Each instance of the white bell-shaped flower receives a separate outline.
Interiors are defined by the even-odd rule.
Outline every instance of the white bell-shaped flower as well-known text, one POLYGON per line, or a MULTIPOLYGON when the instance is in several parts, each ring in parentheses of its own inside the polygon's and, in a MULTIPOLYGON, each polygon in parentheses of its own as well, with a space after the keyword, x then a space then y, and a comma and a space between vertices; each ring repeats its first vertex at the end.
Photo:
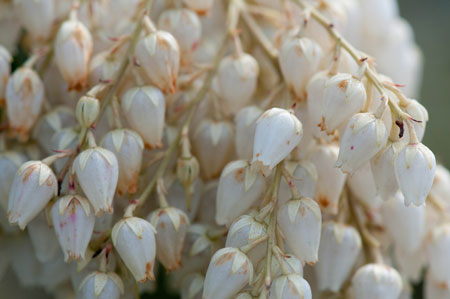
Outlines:
POLYGON ((226 121, 215 121, 207 119, 202 121, 195 131, 192 142, 193 146, 193 151, 200 164, 201 172, 202 177, 206 179, 214 178, 219 176, 223 168, 230 159, 234 149, 234 132, 232 124, 226 121))
POLYGON ((11 65, 12 57, 8 50, 4 47, 0 45, 0 101, 3 101, 5 98, 6 85, 8 81, 10 75, 11 69, 11 65))
POLYGON ((55 55, 56 63, 63 78, 68 84, 68 90, 81 90, 86 86, 89 69, 89 64, 93 49, 93 42, 91 34, 84 24, 75 18, 63 22, 56 36, 54 50, 55 48, 55 55))
POLYGON ((102 51, 93 56, 90 62, 89 67, 89 77, 88 75, 89 86, 93 86, 101 82, 111 82, 114 78, 115 74, 116 74, 120 67, 120 59, 114 55, 111 55, 110 51, 102 51))
POLYGON ((328 222, 323 224, 319 250, 319 261, 315 267, 318 284, 321 291, 328 290, 334 292, 338 292, 350 274, 353 267, 357 259, 362 247, 361 238, 358 232, 354 227, 334 222, 328 222))
POLYGON ((444 283, 448 284, 450 281, 450 274, 448 270, 450 265, 450 260, 448 257, 448 253, 450 249, 450 225, 444 224, 433 229, 431 236, 431 241, 428 245, 428 258, 429 262, 430 270, 433 275, 435 281, 444 283))
POLYGON ((237 53, 223 58, 220 63, 218 68, 216 78, 213 85, 215 91, 221 99, 221 109, 227 114, 234 114, 249 103, 256 90, 259 71, 258 63, 254 57, 246 53, 237 53))
POLYGON ((335 167, 335 162, 337 158, 339 149, 334 143, 329 145, 320 145, 311 154, 310 160, 316 167, 318 178, 316 186, 316 191, 314 198, 319 204, 324 212, 332 214, 336 214, 338 210, 338 201, 345 183, 346 175, 341 171, 335 167))
POLYGON ((252 166, 262 171, 263 175, 268 175, 272 169, 288 155, 299 143, 303 135, 302 123, 297 118, 292 111, 290 111, 278 108, 273 108, 264 112, 257 121, 254 140, 252 166))
POLYGON ((318 137, 326 137, 325 133, 321 131, 322 113, 324 104, 324 94, 325 86, 330 77, 329 73, 326 71, 322 71, 315 74, 309 81, 306 87, 307 99, 307 109, 309 120, 311 124, 313 136, 318 137))
POLYGON ((180 49, 181 58, 181 62, 185 64, 191 61, 193 53, 197 48, 199 44, 201 36, 201 23, 198 15, 191 10, 182 8, 184 9, 170 9, 162 12, 158 20, 158 28, 171 33, 177 41, 180 49))
POLYGON ((421 205, 424 203, 433 183, 436 166, 436 161, 433 152, 427 147, 421 143, 410 143, 399 152, 394 163, 395 174, 400 188, 405 198, 405 204, 408 205, 413 204, 417 206, 421 205))
MULTIPOLYGON (((225 243, 225 247, 229 247, 240 248, 251 244, 259 239, 267 236, 267 229, 265 224, 257 221, 254 217, 247 215, 242 215, 233 222, 230 227, 228 231, 227 238, 225 243)), ((253 248, 246 253, 253 265, 257 265, 260 260, 264 257, 266 253, 267 243, 265 242, 261 242, 253 248)))
POLYGON ((119 167, 119 172, 117 190, 119 196, 126 193, 133 194, 137 191, 139 175, 141 169, 143 156, 144 144, 141 137, 133 131, 126 129, 119 129, 108 132, 103 139, 102 146, 113 153, 117 159, 119 167))
POLYGON ((424 205, 418 206, 405 206, 404 198, 401 192, 398 192, 380 207, 383 218, 383 223, 389 235, 396 245, 409 253, 416 251, 421 245, 426 233, 426 210, 424 205))
POLYGON ((50 36, 52 29, 53 22, 55 21, 55 11, 54 6, 56 1, 52 0, 31 1, 23 0, 14 1, 14 7, 20 22, 20 23, 33 38, 40 40, 46 40, 50 36))
POLYGON ((135 217, 125 217, 114 225, 111 236, 114 246, 127 267, 137 281, 144 282, 148 279, 153 280, 155 279, 153 271, 154 271, 156 250, 155 229, 150 223, 143 219, 135 217))
POLYGON ((207 15, 213 4, 215 0, 183 0, 183 3, 188 7, 193 10, 199 15, 207 15))
POLYGON ((355 78, 350 74, 342 73, 338 73, 328 80, 325 85, 322 114, 322 130, 326 130, 330 134, 354 114, 359 112, 364 108, 366 101, 366 93, 364 85, 360 80, 355 78))
POLYGON ((149 34, 138 42, 136 46, 136 56, 145 73, 153 84, 163 91, 165 93, 174 93, 176 90, 176 83, 179 69, 180 59, 180 50, 177 42, 173 35, 165 31, 159 30, 149 34))
POLYGON ((175 271, 182 265, 181 256, 187 229, 190 223, 188 216, 182 211, 176 208, 170 207, 159 209, 153 212, 149 218, 149 220, 156 230, 156 255, 158 259, 168 271, 175 271))
POLYGON ((387 141, 388 135, 383 121, 375 116, 373 113, 359 113, 352 116, 349 121, 343 135, 340 139, 340 149, 336 166, 341 168, 342 171, 348 173, 352 173, 361 167, 380 151, 385 145, 387 141))
POLYGON ((112 213, 113 209, 112 203, 116 189, 118 178, 119 168, 117 159, 113 153, 101 147, 94 147, 85 150, 78 155, 74 162, 73 170, 81 187, 87 198, 93 207, 96 215, 101 216, 103 212, 112 213))
POLYGON ((318 254, 321 231, 321 224, 322 218, 319 205, 313 200, 309 198, 302 198, 300 199, 294 199, 290 200, 281 206, 278 210, 277 219, 278 225, 285 238, 285 241, 292 253, 304 263, 307 263, 313 266, 318 260, 318 254))
POLYGON ((413 118, 419 122, 412 122, 412 125, 415 130, 417 137, 419 141, 422 141, 425 132, 426 124, 429 118, 428 113, 425 107, 416 100, 412 99, 411 98, 405 108, 405 112, 407 113, 413 118))
POLYGON ((352 279, 353 290, 355 299, 397 299, 399 296, 402 289, 402 280, 400 274, 395 269, 383 264, 368 264, 363 266, 357 270, 352 279))
MULTIPOLYGON (((313 198, 316 190, 316 185, 318 178, 318 174, 316 168, 313 163, 307 160, 302 160, 300 161, 289 161, 285 163, 286 170, 293 176, 289 180, 300 192, 303 197, 313 198)), ((279 188, 278 200, 278 204, 284 203, 291 198, 291 192, 286 180, 281 180, 279 188)))
POLYGON ((395 158, 398 153, 403 147, 405 143, 399 142, 394 142, 388 141, 384 149, 383 149, 371 159, 371 168, 377 192, 384 200, 386 200, 395 194, 399 188, 395 175, 394 164, 395 158))
POLYGON ((244 213, 263 196, 266 187, 265 181, 261 174, 251 172, 249 163, 244 160, 238 160, 229 163, 224 169, 219 180, 216 201, 216 222, 220 225, 228 225, 235 219, 244 213))
POLYGON ((202 298, 207 299, 222 299, 231 298, 235 295, 247 284, 252 282, 253 276, 253 267, 251 262, 245 254, 238 249, 230 247, 219 249, 212 257, 205 277, 203 294, 202 298))
POLYGON ((144 86, 142 87, 135 87, 127 90, 122 99, 121 106, 127 121, 134 130, 140 134, 147 148, 149 149, 162 147, 162 140, 165 118, 165 100, 164 96, 160 90, 152 86, 144 86))
POLYGON ((253 153, 253 147, 256 125, 257 120, 263 112, 258 106, 247 106, 239 111, 236 115, 234 120, 236 128, 235 145, 236 153, 240 159, 246 159, 251 160, 253 153))
POLYGON ((85 259, 85 253, 93 232, 95 220, 94 214, 87 199, 76 195, 68 195, 59 199, 53 206, 51 211, 51 215, 55 231, 61 247, 64 253, 64 258, 66 262, 71 258, 78 261, 85 259))
POLYGON ((27 227, 27 232, 35 253, 37 259, 42 263, 47 263, 52 261, 56 259, 59 254, 61 253, 60 248, 53 229, 50 227, 49 222, 44 211, 36 216, 30 223, 27 227))
POLYGON ((301 275, 297 274, 289 274, 280 276, 273 280, 270 288, 269 295, 269 299, 292 299, 299 298, 308 299, 312 299, 311 289, 309 284, 301 275))
POLYGON ((119 299, 124 292, 124 287, 123 283, 121 279, 116 273, 112 272, 106 272, 94 271, 85 278, 81 283, 79 287, 79 291, 81 298, 86 299, 119 299))
POLYGON ((14 72, 9 79, 6 88, 5 99, 6 97, 6 111, 10 133, 13 136, 17 136, 19 140, 24 141, 28 140, 28 135, 31 128, 37 119, 41 111, 44 97, 44 87, 42 82, 37 73, 32 69, 28 67, 21 67, 14 72))
POLYGON ((56 196, 58 183, 54 173, 48 165, 40 161, 28 161, 21 166, 17 172, 13 181, 9 197, 8 210, 8 219, 10 223, 18 223, 19 227, 23 230, 30 221, 41 212, 53 196, 56 196))
POLYGON ((26 157, 18 152, 12 151, 6 151, 1 153, 0 154, 0 169, 3 171, 0 171, 0 207, 6 212, 8 208, 8 204, 9 196, 13 181, 18 170, 22 164, 26 161, 26 157))
POLYGON ((279 57, 279 63, 285 81, 290 89, 298 99, 306 99, 305 89, 308 82, 312 75, 318 70, 322 56, 322 51, 319 45, 311 39, 307 38, 300 38, 296 37, 294 38, 286 38, 281 46, 279 57))

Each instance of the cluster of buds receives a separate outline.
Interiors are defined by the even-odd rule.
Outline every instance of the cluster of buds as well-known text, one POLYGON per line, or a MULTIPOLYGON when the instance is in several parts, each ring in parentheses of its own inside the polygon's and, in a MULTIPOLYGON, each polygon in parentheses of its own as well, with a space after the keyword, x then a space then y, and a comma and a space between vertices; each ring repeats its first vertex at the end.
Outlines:
POLYGON ((450 298, 450 172, 437 162, 431 150, 422 143, 429 114, 417 99, 421 61, 408 24, 399 17, 396 0, 346 0, 324 1, 296 0, 153 0, 78 1, 66 0, 18 0, 1 2, 0 7, 12 13, 0 14, 0 241, 0 281, 10 266, 20 286, 9 284, 6 297, 20 297, 27 287, 42 287, 56 298, 129 298, 141 293, 155 291, 155 281, 166 275, 170 291, 179 293, 183 299, 243 298, 331 298, 380 299, 412 298, 411 285, 425 279, 425 294, 428 299, 450 298), (19 68, 11 68, 13 49, 18 43, 30 56, 19 68))

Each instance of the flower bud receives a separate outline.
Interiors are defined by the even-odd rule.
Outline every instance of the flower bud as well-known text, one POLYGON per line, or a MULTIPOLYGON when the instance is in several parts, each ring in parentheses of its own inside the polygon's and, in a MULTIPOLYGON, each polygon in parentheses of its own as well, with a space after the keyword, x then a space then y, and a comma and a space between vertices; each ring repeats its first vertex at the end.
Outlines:
POLYGON ((8 50, 4 47, 0 45, 0 104, 1 102, 2 104, 5 99, 5 95, 6 87, 10 73, 11 69, 10 65, 12 60, 12 57, 8 50))
POLYGON ((140 134, 146 147, 150 149, 162 147, 162 139, 165 117, 165 101, 164 96, 160 90, 152 86, 144 86, 142 87, 135 87, 127 90, 122 99, 121 104, 125 117, 131 128, 140 134))
POLYGON ((257 121, 254 141, 252 166, 260 169, 265 176, 280 162, 297 146, 301 139, 303 134, 302 124, 293 113, 294 112, 278 108, 273 108, 264 112, 257 121))
POLYGON ((208 179, 218 177, 223 168, 229 160, 233 152, 234 146, 234 133, 232 124, 226 121, 215 121, 208 119, 202 121, 195 131, 192 142, 195 155, 199 161, 203 178, 208 179))
POLYGON ((17 136, 19 140, 26 141, 30 130, 40 114, 44 97, 44 87, 42 82, 37 73, 29 67, 21 67, 15 71, 9 79, 6 88, 6 92, 5 96, 6 100, 6 110, 8 118, 10 133, 13 136, 17 136))
POLYGON ((159 30, 149 34, 138 42, 136 46, 136 56, 144 71, 152 83, 165 93, 174 93, 176 90, 176 82, 178 74, 180 61, 180 52, 178 44, 173 35, 165 31, 159 30))
POLYGON ((18 1, 14 1, 15 8, 19 19, 21 24, 26 30, 33 38, 38 39, 45 40, 50 36, 52 28, 53 23, 55 19, 54 4, 55 0, 44 0, 36 1, 20 0, 18 1))
POLYGON ((319 45, 314 41, 308 38, 299 38, 295 37, 293 38, 286 38, 281 47, 279 57, 279 63, 284 78, 290 90, 293 92, 297 99, 306 99, 306 95, 305 91, 307 83, 312 76, 318 69, 322 56, 322 51, 319 45))
POLYGON ((85 150, 78 155, 74 162, 73 170, 81 187, 87 198, 93 207, 96 215, 101 216, 103 212, 112 213, 113 209, 112 204, 118 180, 118 172, 119 172, 117 159, 113 153, 101 147, 93 147, 85 150))
POLYGON ((270 287, 269 299, 276 299, 295 298, 312 299, 311 289, 307 281, 303 279, 301 275, 297 274, 289 274, 280 276, 274 279, 270 287))
POLYGON ((201 15, 207 15, 212 6, 214 2, 214 0, 183 0, 183 3, 188 7, 193 10, 198 14, 201 15))
POLYGON ((421 143, 417 144, 409 144, 400 151, 395 160, 394 165, 396 178, 400 188, 405 198, 405 203, 407 206, 412 203, 417 206, 422 205, 425 201, 428 194, 432 186, 436 167, 435 157, 432 151, 427 147, 421 143))
POLYGON ((17 172, 12 184, 9 197, 8 212, 8 219, 11 224, 18 223, 19 227, 23 230, 29 222, 37 216, 44 208, 53 196, 56 196, 57 192, 57 180, 53 172, 49 166, 40 161, 28 161, 21 166, 17 172))
POLYGON ((247 211, 258 199, 262 199, 265 189, 265 181, 261 174, 252 172, 247 161, 243 160, 238 160, 229 163, 222 172, 218 185, 216 201, 216 222, 220 225, 229 225, 235 219, 247 211))
POLYGON ((235 145, 236 153, 240 159, 251 159, 253 154, 253 146, 255 133, 256 123, 257 120, 263 112, 258 106, 247 106, 239 111, 236 115, 234 120, 236 128, 235 145))
POLYGON ((342 124, 354 114, 359 112, 364 108, 366 101, 366 93, 364 85, 361 81, 355 78, 350 74, 342 73, 338 73, 327 81, 325 85, 324 96, 324 100, 322 114, 322 130, 326 130, 327 133, 331 134, 336 128, 342 124))
POLYGON ((158 22, 158 28, 171 33, 174 37, 179 45, 181 58, 182 63, 189 63, 192 58, 192 54, 197 48, 199 44, 201 36, 201 23, 199 17, 192 11, 188 9, 170 9, 163 12, 160 16, 158 22))
POLYGON ((383 149, 371 159, 371 168, 377 192, 381 197, 385 200, 394 195, 397 191, 399 187, 395 176, 394 163, 395 158, 398 153, 404 145, 402 142, 394 142, 388 141, 384 149, 383 149))
MULTIPOLYGON (((243 215, 233 221, 228 231, 225 247, 229 247, 240 248, 251 244, 261 238, 267 236, 267 232, 266 225, 255 220, 253 216, 243 215)), ((263 259, 266 254, 267 242, 262 242, 247 252, 247 255, 253 265, 257 265, 260 260, 263 259)))
POLYGON ((354 291, 354 299, 395 299, 399 297, 402 287, 402 280, 399 274, 395 269, 383 264, 367 264, 357 270, 352 279, 352 283, 354 291))
POLYGON ((51 215, 55 231, 61 247, 64 253, 64 258, 66 262, 71 258, 78 261, 85 259, 85 253, 92 235, 95 221, 95 217, 91 210, 89 203, 85 198, 75 195, 68 195, 59 199, 53 206, 51 211, 51 215))
POLYGON ((204 284, 203 299, 209 299, 213 298, 220 299, 231 298, 239 292, 247 283, 251 283, 253 278, 253 267, 247 256, 238 249, 230 247, 226 247, 219 250, 215 253, 210 262, 205 279, 204 284))
POLYGON ((190 274, 183 279, 180 292, 181 299, 201 299, 202 297, 204 280, 204 276, 201 274, 197 272, 190 274))
POLYGON ((89 63, 93 49, 93 41, 90 33, 83 23, 75 19, 71 19, 63 22, 56 36, 55 43, 55 55, 56 63, 63 78, 68 84, 68 89, 80 91, 86 86, 89 67, 89 63))
POLYGON ((82 96, 79 100, 76 107, 76 116, 77 120, 82 127, 87 128, 91 127, 97 118, 99 114, 100 110, 100 105, 99 100, 94 97, 86 95, 88 96, 82 96))
POLYGON ((103 139, 102 143, 103 147, 112 152, 117 158, 119 170, 117 190, 119 197, 127 192, 130 194, 134 194, 137 190, 140 170, 141 170, 144 145, 141 137, 133 131, 126 129, 118 129, 113 131, 108 132, 103 139))
POLYGON ((292 253, 304 263, 314 265, 318 259, 318 253, 321 231, 321 213, 319 205, 313 200, 309 198, 303 198, 299 199, 293 199, 280 206, 277 216, 277 220, 279 227, 285 238, 285 241, 292 253))
POLYGON ((328 290, 337 293, 341 288, 343 284, 347 279, 357 259, 362 247, 361 238, 358 232, 354 227, 333 222, 323 223, 319 251, 319 261, 315 268, 320 291, 328 290))
POLYGON ((448 284, 450 280, 450 274, 448 270, 450 265, 450 260, 448 256, 448 253, 450 249, 450 225, 446 224, 441 225, 433 229, 431 236, 431 241, 428 245, 428 258, 429 262, 430 270, 436 282, 448 284))
POLYGON ((317 147, 311 154, 310 160, 316 167, 318 177, 316 191, 314 198, 320 205, 324 212, 332 214, 336 214, 338 211, 338 201, 340 196, 347 176, 334 166, 337 158, 339 148, 333 144, 330 145, 322 145, 317 147))
POLYGON ((184 157, 178 158, 176 171, 178 180, 184 185, 190 185, 198 178, 200 169, 199 163, 197 159, 193 156, 189 157, 184 157))
MULTIPOLYGON (((300 192, 302 196, 306 197, 313 198, 316 190, 316 185, 318 178, 318 174, 316 168, 313 163, 307 160, 300 161, 291 161, 285 162, 285 166, 287 171, 292 175, 291 182, 300 192)), ((291 192, 286 180, 281 180, 279 189, 278 198, 278 203, 279 205, 288 201, 291 197, 291 192)))
POLYGON ((335 166, 340 167, 343 172, 352 173, 361 167, 373 157, 378 152, 384 147, 387 141, 388 134, 385 127, 384 122, 380 119, 376 118, 374 114, 370 113, 359 113, 352 116, 349 121, 343 135, 340 139, 340 149, 338 159, 335 166))
POLYGON ((383 203, 381 210, 383 218, 383 223, 389 235, 396 245, 398 247, 410 253, 418 250, 421 245, 426 233, 426 211, 425 206, 405 206, 403 195, 399 191, 393 196, 387 202, 383 203))
POLYGON ((0 171, 0 206, 5 212, 8 208, 8 203, 11 187, 17 171, 19 168, 26 160, 25 156, 16 152, 10 151, 0 152, 0 169, 3 171, 0 171))
POLYGON ((181 255, 184 243, 186 232, 189 225, 189 218, 184 212, 176 208, 170 207, 167 208, 159 209, 153 212, 149 218, 150 222, 156 230, 156 255, 158 259, 168 271, 176 271, 181 265, 181 255))
POLYGON ((124 292, 124 287, 123 283, 121 279, 116 273, 112 272, 106 272, 94 271, 85 278, 81 283, 79 289, 81 298, 86 299, 119 299, 124 292))
POLYGON ((115 248, 127 267, 131 272, 135 279, 140 282, 144 282, 148 279, 155 280, 153 272, 155 261, 156 248, 155 239, 155 235, 156 231, 150 223, 142 219, 135 217, 128 217, 121 220, 115 224, 112 230, 111 237, 115 248))
POLYGON ((259 70, 258 62, 251 55, 244 53, 239 53, 241 54, 231 55, 222 59, 219 65, 213 87, 215 91, 219 96, 221 100, 221 109, 227 114, 234 114, 249 103, 256 89, 259 70))

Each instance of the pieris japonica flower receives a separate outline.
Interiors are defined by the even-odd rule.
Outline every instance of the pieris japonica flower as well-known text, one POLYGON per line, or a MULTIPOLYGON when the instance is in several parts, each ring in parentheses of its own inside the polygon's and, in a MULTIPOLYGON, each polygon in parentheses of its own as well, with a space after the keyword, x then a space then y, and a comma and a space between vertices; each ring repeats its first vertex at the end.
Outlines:
POLYGON ((0 169, 3 169, 0 173, 0 205, 6 212, 8 208, 8 203, 11 187, 17 171, 19 168, 26 160, 25 156, 17 152, 11 151, 7 151, 0 153, 0 169))
POLYGON ((54 173, 48 165, 40 161, 28 161, 19 168, 12 183, 9 199, 8 210, 8 219, 10 223, 17 223, 22 230, 23 230, 30 221, 41 212, 53 196, 56 196, 57 190, 57 180, 54 173))
POLYGON ((238 53, 226 57, 221 60, 213 86, 221 101, 222 108, 226 114, 234 114, 249 103, 256 89, 259 70, 258 62, 250 55, 246 53, 238 53))
POLYGON ((117 159, 118 163, 119 171, 117 189, 118 194, 121 195, 126 193, 133 194, 137 191, 139 175, 141 169, 144 146, 142 139, 138 134, 131 130, 125 129, 117 129, 107 133, 103 139, 102 144, 103 147, 113 153, 117 159))
POLYGON ((85 253, 93 232, 95 220, 95 216, 87 199, 76 195, 68 195, 59 199, 53 206, 51 212, 51 216, 56 234, 64 254, 64 258, 66 262, 71 258, 75 260, 80 260, 85 259, 85 253))
MULTIPOLYGON (((316 167, 311 162, 307 160, 301 161, 289 161, 285 162, 286 169, 292 176, 290 179, 290 181, 300 192, 302 196, 306 197, 313 198, 316 190, 316 185, 318 178, 316 167)), ((285 202, 290 199, 291 195, 290 189, 288 185, 285 180, 281 180, 279 190, 278 199, 278 203, 281 204, 285 202)))
POLYGON ((325 71, 317 72, 309 81, 306 87, 307 99, 307 109, 308 115, 312 128, 312 134, 317 137, 325 135, 321 130, 320 125, 322 121, 322 114, 324 103, 324 96, 325 86, 330 77, 329 72, 325 71))
POLYGON ((450 227, 448 224, 444 224, 437 227, 432 231, 431 240, 430 244, 428 244, 428 257, 430 265, 429 270, 432 274, 435 281, 439 283, 444 283, 448 285, 450 278, 450 274, 448 270, 448 267, 450 263, 450 259, 448 258, 448 254, 450 247, 450 227))
POLYGON ((255 169, 260 170, 265 176, 269 174, 271 170, 291 152, 299 143, 303 135, 302 123, 297 118, 292 111, 290 111, 278 108, 273 108, 264 112, 257 121, 254 140, 252 165, 255 169))
POLYGON ((100 108, 100 104, 99 100, 94 97, 88 96, 84 96, 79 99, 76 108, 76 117, 81 126, 87 128, 91 127, 97 118, 99 114, 100 108))
POLYGON ((232 124, 226 121, 216 121, 207 119, 202 121, 196 130, 192 139, 193 145, 193 150, 200 164, 201 172, 203 178, 208 179, 218 177, 223 168, 230 159, 234 148, 234 130, 232 124))
POLYGON ((340 139, 340 147, 338 159, 335 166, 340 167, 343 172, 352 173, 368 161, 378 152, 384 147, 387 141, 388 134, 383 121, 375 116, 373 113, 359 113, 352 116, 349 121, 343 135, 340 139))
POLYGON ((395 160, 394 165, 395 172, 398 184, 405 198, 405 204, 408 205, 413 204, 417 206, 422 205, 425 201, 428 194, 432 186, 436 167, 435 157, 431 150, 421 143, 410 143, 399 152, 395 160))
POLYGON ((289 200, 278 209, 277 221, 280 229, 291 252, 304 263, 314 265, 318 259, 318 253, 321 231, 321 224, 322 218, 319 205, 313 200, 309 198, 302 198, 289 200))
POLYGON ((176 83, 179 69, 180 59, 180 50, 177 41, 171 33, 165 31, 159 30, 151 33, 139 41, 136 47, 136 56, 145 73, 152 83, 165 93, 174 93, 176 90, 176 83))
POLYGON ((183 0, 183 2, 186 6, 195 11, 196 11, 196 13, 200 15, 204 15, 208 13, 213 4, 215 0, 183 0))
POLYGON ((120 66, 120 61, 115 55, 111 55, 110 51, 103 51, 96 54, 91 60, 89 66, 89 85, 93 86, 101 82, 109 82, 113 80, 116 73, 120 66))
POLYGON ((79 291, 82 298, 105 299, 119 299, 124 292, 124 287, 123 283, 121 279, 116 273, 112 272, 108 272, 94 271, 85 278, 81 283, 79 287, 79 291))
MULTIPOLYGON (((247 215, 242 215, 233 222, 230 227, 227 236, 225 247, 231 247, 240 248, 251 244, 256 241, 259 241, 263 238, 267 236, 267 232, 266 225, 262 223, 257 221, 254 217, 247 215)), ((246 253, 253 265, 257 265, 260 260, 266 255, 267 242, 261 242, 253 248, 246 253)))
POLYGON ((310 299, 312 298, 311 289, 308 282, 299 274, 290 274, 277 277, 272 283, 270 288, 269 299, 299 298, 310 299))
POLYGON ((165 100, 164 96, 160 90, 152 86, 143 86, 141 87, 135 87, 127 90, 122 99, 121 106, 126 119, 130 125, 136 132, 140 134, 146 147, 150 149, 162 146, 162 138, 164 126, 165 114, 165 100))
POLYGON ((30 130, 40 114, 44 97, 44 88, 41 80, 36 72, 29 67, 24 66, 18 69, 12 74, 6 86, 6 92, 5 96, 6 100, 6 111, 9 122, 9 127, 11 135, 16 136, 22 141, 26 141, 30 130))
POLYGON ((265 181, 261 174, 252 172, 249 163, 244 160, 238 160, 229 163, 222 172, 217 190, 216 205, 216 222, 220 225, 226 224, 228 225, 236 218, 244 213, 254 204, 259 200, 261 200, 265 190, 265 181))
POLYGON ((177 177, 181 184, 188 186, 192 185, 197 179, 199 175, 200 169, 199 163, 197 159, 193 156, 189 157, 182 157, 177 160, 177 177))
POLYGON ((154 280, 154 270, 156 250, 155 235, 156 232, 154 228, 150 223, 143 219, 135 217, 125 217, 114 225, 111 235, 112 240, 115 248, 135 279, 140 282, 145 282, 147 279, 154 280))
POLYGON ((149 218, 150 223, 152 224, 157 232, 155 236, 156 240, 156 255, 158 259, 168 271, 176 271, 181 265, 181 255, 184 243, 186 232, 189 225, 189 218, 184 212, 176 208, 169 207, 160 209, 153 212, 149 218))
POLYGON ((330 134, 354 114, 359 112, 363 109, 366 102, 366 91, 363 83, 358 79, 349 74, 343 73, 338 73, 329 79, 325 84, 325 88, 323 96, 322 117, 322 130, 323 130, 330 134))
POLYGON ((163 12, 160 16, 158 22, 158 26, 160 29, 171 33, 177 41, 180 49, 181 63, 189 63, 192 58, 193 53, 197 48, 199 44, 201 35, 201 23, 199 18, 196 13, 188 9, 170 9, 163 12))
POLYGON ((232 297, 238 293, 247 283, 251 283, 253 278, 253 267, 251 262, 245 254, 238 249, 230 247, 226 247, 217 251, 212 258, 207 270, 204 285, 203 295, 202 298, 207 299, 215 298, 216 299, 223 299, 232 297))
POLYGON ((263 112, 258 106, 247 106, 239 111, 236 115, 234 120, 236 129, 235 142, 235 147, 237 155, 241 159, 251 159, 253 154, 253 147, 256 124, 257 120, 263 112))
POLYGON ((55 56, 57 65, 62 76, 68 84, 68 90, 81 90, 86 86, 90 60, 93 49, 93 42, 91 34, 84 24, 75 18, 71 18, 62 24, 56 36, 55 45, 55 56))
POLYGON ((44 40, 50 36, 53 23, 55 19, 55 15, 54 6, 56 1, 52 0, 29 1, 25 0, 20 0, 18 1, 14 1, 16 11, 19 18, 20 22, 26 29, 34 38, 44 40))
POLYGON ((5 94, 6 86, 8 79, 10 75, 11 68, 10 66, 12 59, 12 57, 8 50, 4 47, 0 45, 0 103, 4 101, 5 99, 5 94))
POLYGON ((403 196, 399 191, 393 196, 387 202, 383 203, 381 211, 383 218, 383 223, 388 233, 396 245, 396 246, 401 248, 405 251, 410 253, 419 249, 426 233, 426 213, 425 206, 405 206, 405 201, 403 196))
POLYGON ((294 37, 295 38, 286 38, 281 47, 279 57, 279 64, 285 81, 290 89, 298 99, 305 99, 305 89, 309 79, 318 69, 322 56, 322 51, 319 45, 311 39, 294 37))
POLYGON ((402 287, 402 280, 399 274, 395 269, 383 264, 367 264, 357 270, 352 279, 352 283, 355 299, 395 299, 399 297, 402 287))
POLYGON ((347 279, 361 251, 362 243, 361 238, 358 232, 354 227, 333 222, 323 223, 319 251, 319 261, 315 267, 318 285, 320 290, 329 290, 337 293, 341 288, 343 284, 347 279))
POLYGON ((118 178, 119 168, 116 156, 108 150, 100 147, 94 147, 85 150, 78 155, 74 162, 74 166, 73 170, 83 191, 93 208, 96 215, 101 216, 103 212, 112 213, 113 209, 112 203, 116 189, 118 178))

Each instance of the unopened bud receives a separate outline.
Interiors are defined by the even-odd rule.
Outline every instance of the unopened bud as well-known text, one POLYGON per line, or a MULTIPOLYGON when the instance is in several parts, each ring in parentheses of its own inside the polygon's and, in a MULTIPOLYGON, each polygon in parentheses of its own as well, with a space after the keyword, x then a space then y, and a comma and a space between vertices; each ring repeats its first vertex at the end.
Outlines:
POLYGON ((76 117, 78 121, 82 127, 88 128, 94 123, 98 116, 100 111, 100 105, 99 100, 93 97, 89 96, 84 96, 79 99, 76 108, 76 117))
POLYGON ((189 157, 182 157, 178 159, 177 164, 177 176, 180 182, 184 185, 190 185, 198 178, 199 174, 199 163, 197 159, 193 156, 189 157))

